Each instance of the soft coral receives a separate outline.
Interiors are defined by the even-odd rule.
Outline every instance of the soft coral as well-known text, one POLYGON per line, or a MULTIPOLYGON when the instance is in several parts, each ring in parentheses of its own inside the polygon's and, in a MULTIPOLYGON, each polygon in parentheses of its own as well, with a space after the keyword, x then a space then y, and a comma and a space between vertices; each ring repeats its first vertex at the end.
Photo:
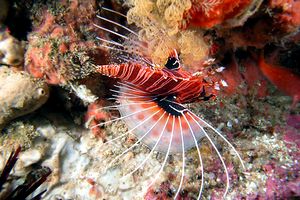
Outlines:
POLYGON ((224 1, 216 0, 195 0, 193 1, 192 2, 192 6, 185 14, 184 18, 188 20, 188 23, 191 23, 193 25, 198 26, 202 28, 210 28, 221 23, 230 18, 234 17, 242 12, 251 2, 251 0, 222 0, 224 1))
POLYGON ((298 102, 299 102, 300 98, 300 76, 289 69, 283 67, 270 64, 268 64, 263 56, 263 54, 261 54, 258 64, 262 72, 268 79, 271 82, 280 90, 293 98, 293 102, 292 107, 295 107, 298 102))

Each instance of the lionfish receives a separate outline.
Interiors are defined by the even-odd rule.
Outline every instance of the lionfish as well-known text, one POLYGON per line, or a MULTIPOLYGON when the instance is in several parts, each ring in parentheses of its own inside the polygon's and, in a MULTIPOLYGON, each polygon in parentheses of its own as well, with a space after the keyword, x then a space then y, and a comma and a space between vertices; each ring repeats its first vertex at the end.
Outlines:
MULTIPOLYGON (((118 105, 104 107, 99 109, 117 109, 121 116, 115 119, 109 121, 103 122, 91 127, 92 129, 119 120, 123 120, 128 128, 127 132, 105 143, 106 144, 117 140, 128 134, 132 133, 136 136, 137 140, 133 145, 114 158, 109 166, 142 142, 151 150, 145 159, 132 171, 127 175, 132 174, 142 167, 150 157, 155 150, 164 155, 163 163, 156 175, 148 186, 149 189, 155 182, 163 170, 167 162, 168 156, 176 154, 182 153, 182 169, 180 183, 173 199, 178 197, 183 185, 185 173, 186 152, 192 148, 196 147, 202 177, 197 200, 201 198, 204 182, 204 169, 200 149, 198 143, 201 138, 207 138, 212 147, 215 151, 222 164, 226 177, 226 188, 224 194, 224 198, 228 192, 229 186, 229 174, 224 159, 208 133, 207 129, 209 129, 221 138, 234 152, 245 170, 245 167, 241 158, 234 146, 215 128, 203 119, 199 117, 183 105, 185 104, 200 101, 207 101, 216 96, 214 83, 207 82, 204 77, 184 71, 176 50, 171 51, 164 66, 157 67, 157 64, 152 63, 150 59, 142 53, 147 47, 147 43, 136 40, 131 38, 138 38, 137 32, 107 17, 97 15, 98 19, 113 26, 114 28, 108 28, 94 23, 94 26, 115 37, 119 40, 107 39, 98 36, 97 38, 101 43, 100 45, 116 53, 118 58, 122 62, 105 65, 98 65, 95 70, 101 74, 119 80, 119 83, 111 91, 117 93, 114 97, 118 105), (128 32, 131 37, 119 32, 118 28, 128 32), (130 49, 126 44, 131 44, 130 49)), ((101 7, 102 11, 126 19, 126 15, 111 9, 101 7)))

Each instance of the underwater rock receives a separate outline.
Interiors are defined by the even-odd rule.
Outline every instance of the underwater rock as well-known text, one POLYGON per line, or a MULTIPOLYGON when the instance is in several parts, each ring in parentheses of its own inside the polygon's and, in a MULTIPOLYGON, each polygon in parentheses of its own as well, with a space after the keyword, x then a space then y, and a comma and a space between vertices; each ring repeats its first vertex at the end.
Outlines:
POLYGON ((0 24, 5 20, 8 12, 8 4, 7 0, 0 0, 0 8, 1 6, 0 13, 0 24))
MULTIPOLYGON (((0 64, 9 65, 15 65, 13 66, 20 65, 23 61, 24 49, 24 45, 19 41, 10 35, 8 31, 6 30, 2 31, 0 31, 0 64)), ((1 11, 2 9, 2 4, 1 6, 1 11)))
MULTIPOLYGON (((89 57, 94 58, 97 64, 108 64, 108 54, 114 59, 112 53, 98 47, 94 49, 94 36, 101 36, 105 39, 114 40, 114 37, 107 33, 98 34, 91 26, 93 18, 89 16, 94 13, 93 0, 85 1, 80 0, 68 1, 64 0, 54 1, 34 1, 36 10, 32 10, 30 19, 37 20, 32 22, 33 31, 29 32, 29 43, 26 58, 26 68, 33 76, 46 78, 47 83, 65 85, 57 91, 53 90, 53 99, 36 115, 22 118, 6 127, 0 147, 0 170, 7 157, 2 157, 18 142, 27 150, 22 152, 19 160, 12 176, 24 175, 38 164, 48 167, 52 172, 47 181, 35 192, 39 193, 48 188, 42 199, 173 199, 178 189, 178 199, 201 199, 221 199, 226 186, 226 176, 220 159, 207 139, 199 140, 199 147, 203 161, 203 165, 195 147, 185 153, 166 157, 161 153, 144 145, 132 136, 124 122, 115 120, 119 115, 113 108, 110 100, 111 94, 104 91, 111 85, 109 80, 97 75, 89 76, 89 57), (84 101, 85 105, 97 99, 98 104, 91 104, 85 116, 90 116, 91 111, 99 111, 95 117, 100 122, 99 126, 106 140, 75 124, 61 106, 58 96, 62 96, 66 101, 68 111, 82 119, 86 110, 78 106, 78 99, 72 100, 75 95, 84 101), (73 94, 62 94, 62 89, 69 89, 73 94), (136 141, 137 145, 128 151, 136 141)), ((226 90, 231 95, 218 95, 215 101, 189 104, 188 108, 193 110, 197 116, 202 117, 211 122, 237 149, 245 163, 246 171, 239 168, 239 159, 233 156, 234 152, 219 138, 209 132, 220 154, 224 159, 229 175, 229 191, 225 199, 264 199, 268 198, 289 199, 299 194, 299 163, 299 149, 293 143, 299 144, 299 131, 295 129, 274 131, 276 125, 286 125, 283 117, 288 111, 290 99, 275 91, 262 75, 254 58, 239 54, 234 47, 247 47, 252 42, 256 48, 262 48, 267 41, 271 41, 269 34, 261 35, 262 31, 272 28, 271 24, 263 23, 252 31, 248 24, 252 19, 247 20, 246 29, 241 30, 241 34, 252 36, 253 40, 228 32, 229 36, 221 34, 225 24, 221 23, 218 30, 205 31, 191 27, 187 30, 173 29, 165 23, 166 17, 182 19, 182 12, 190 7, 189 3, 179 12, 173 12, 176 5, 172 2, 186 3, 179 0, 125 0, 118 3, 135 2, 145 7, 141 14, 162 18, 151 18, 156 24, 142 26, 138 21, 133 21, 142 29, 141 36, 147 36, 151 43, 146 56, 159 56, 165 65, 164 56, 168 56, 168 48, 177 48, 184 65, 189 61, 194 64, 188 67, 194 73, 200 74, 210 72, 212 78, 220 79, 214 71, 217 67, 227 78, 221 86, 227 85, 226 90), (198 71, 201 66, 193 61, 212 56, 208 54, 209 44, 219 44, 218 58, 213 56, 213 66, 204 66, 205 70, 198 71), (228 55, 234 56, 233 62, 219 59, 228 55), (239 42, 231 46, 232 37, 239 42)), ((116 7, 117 1, 98 1, 105 7, 119 11, 116 7)), ((240 22, 242 15, 236 15, 231 22, 240 22)), ((117 23, 126 26, 125 18, 117 23)), ((299 106, 293 112, 299 116, 299 106)), ((222 2, 218 0, 203 0, 213 2, 222 2)), ((101 26, 111 26, 103 23, 99 20, 101 26)), ((289 119, 288 123, 297 123, 289 119)))
POLYGON ((44 81, 37 79, 33 78, 28 74, 24 72, 15 72, 12 68, 4 67, 0 67, 0 108, 0 130, 11 120, 18 117, 32 112, 38 108, 46 102, 48 98, 49 94, 49 90, 47 85, 44 81))

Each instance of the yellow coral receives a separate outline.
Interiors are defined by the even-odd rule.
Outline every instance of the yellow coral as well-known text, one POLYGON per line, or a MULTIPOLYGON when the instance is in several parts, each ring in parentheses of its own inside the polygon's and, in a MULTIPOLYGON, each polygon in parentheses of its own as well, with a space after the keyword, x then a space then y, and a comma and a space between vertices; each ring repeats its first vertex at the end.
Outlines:
POLYGON ((127 1, 125 4, 132 8, 127 12, 127 19, 129 24, 134 23, 139 26, 142 27, 146 26, 148 25, 151 18, 152 18, 152 14, 151 13, 154 8, 155 4, 150 0, 142 0, 144 1, 136 0, 127 0, 127 1))
POLYGON ((147 54, 152 60, 156 64, 164 65, 167 59, 169 54, 172 49, 177 49, 183 59, 183 64, 190 65, 206 57, 208 48, 202 38, 202 31, 184 31, 179 29, 179 25, 183 18, 183 14, 186 10, 190 9, 192 5, 190 0, 185 1, 179 0, 147 0, 143 1, 135 0, 127 0, 126 3, 130 8, 127 14, 128 22, 130 23, 134 23, 141 28, 139 35, 139 39, 148 43, 148 50, 147 54))
POLYGON ((208 47, 206 43, 204 41, 201 33, 193 31, 184 31, 179 38, 178 41, 181 54, 181 57, 186 65, 192 65, 194 61, 199 61, 206 57, 208 53, 208 47))
POLYGON ((158 9, 160 13, 163 13, 165 22, 168 26, 169 30, 168 34, 172 35, 177 33, 179 30, 179 25, 183 18, 183 15, 186 10, 190 9, 192 5, 190 1, 174 0, 157 0, 157 2, 156 4, 158 9))
POLYGON ((182 21, 184 12, 190 9, 192 5, 191 1, 187 0, 188 1, 176 0, 157 0, 156 2, 153 0, 147 0, 143 1, 135 0, 127 0, 125 4, 132 8, 127 13, 128 22, 138 24, 136 25, 143 28, 151 24, 161 24, 165 25, 168 29, 166 30, 169 35, 173 35, 179 32, 179 28, 180 22, 182 21))
POLYGON ((177 49, 176 40, 176 39, 173 40, 169 38, 163 39, 165 38, 159 38, 155 40, 152 40, 151 44, 150 42, 149 44, 149 49, 152 61, 163 66, 164 66, 172 49, 177 49))

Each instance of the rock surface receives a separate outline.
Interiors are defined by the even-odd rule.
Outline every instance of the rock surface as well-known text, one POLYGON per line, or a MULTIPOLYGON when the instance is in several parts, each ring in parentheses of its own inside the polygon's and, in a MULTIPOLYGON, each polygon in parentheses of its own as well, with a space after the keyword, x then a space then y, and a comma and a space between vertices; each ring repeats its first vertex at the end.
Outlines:
POLYGON ((0 70, 0 130, 11 120, 18 117, 29 113, 37 109, 47 101, 49 94, 49 90, 47 84, 41 80, 33 78, 28 74, 24 72, 14 72, 11 68, 5 67, 1 67, 0 70))

